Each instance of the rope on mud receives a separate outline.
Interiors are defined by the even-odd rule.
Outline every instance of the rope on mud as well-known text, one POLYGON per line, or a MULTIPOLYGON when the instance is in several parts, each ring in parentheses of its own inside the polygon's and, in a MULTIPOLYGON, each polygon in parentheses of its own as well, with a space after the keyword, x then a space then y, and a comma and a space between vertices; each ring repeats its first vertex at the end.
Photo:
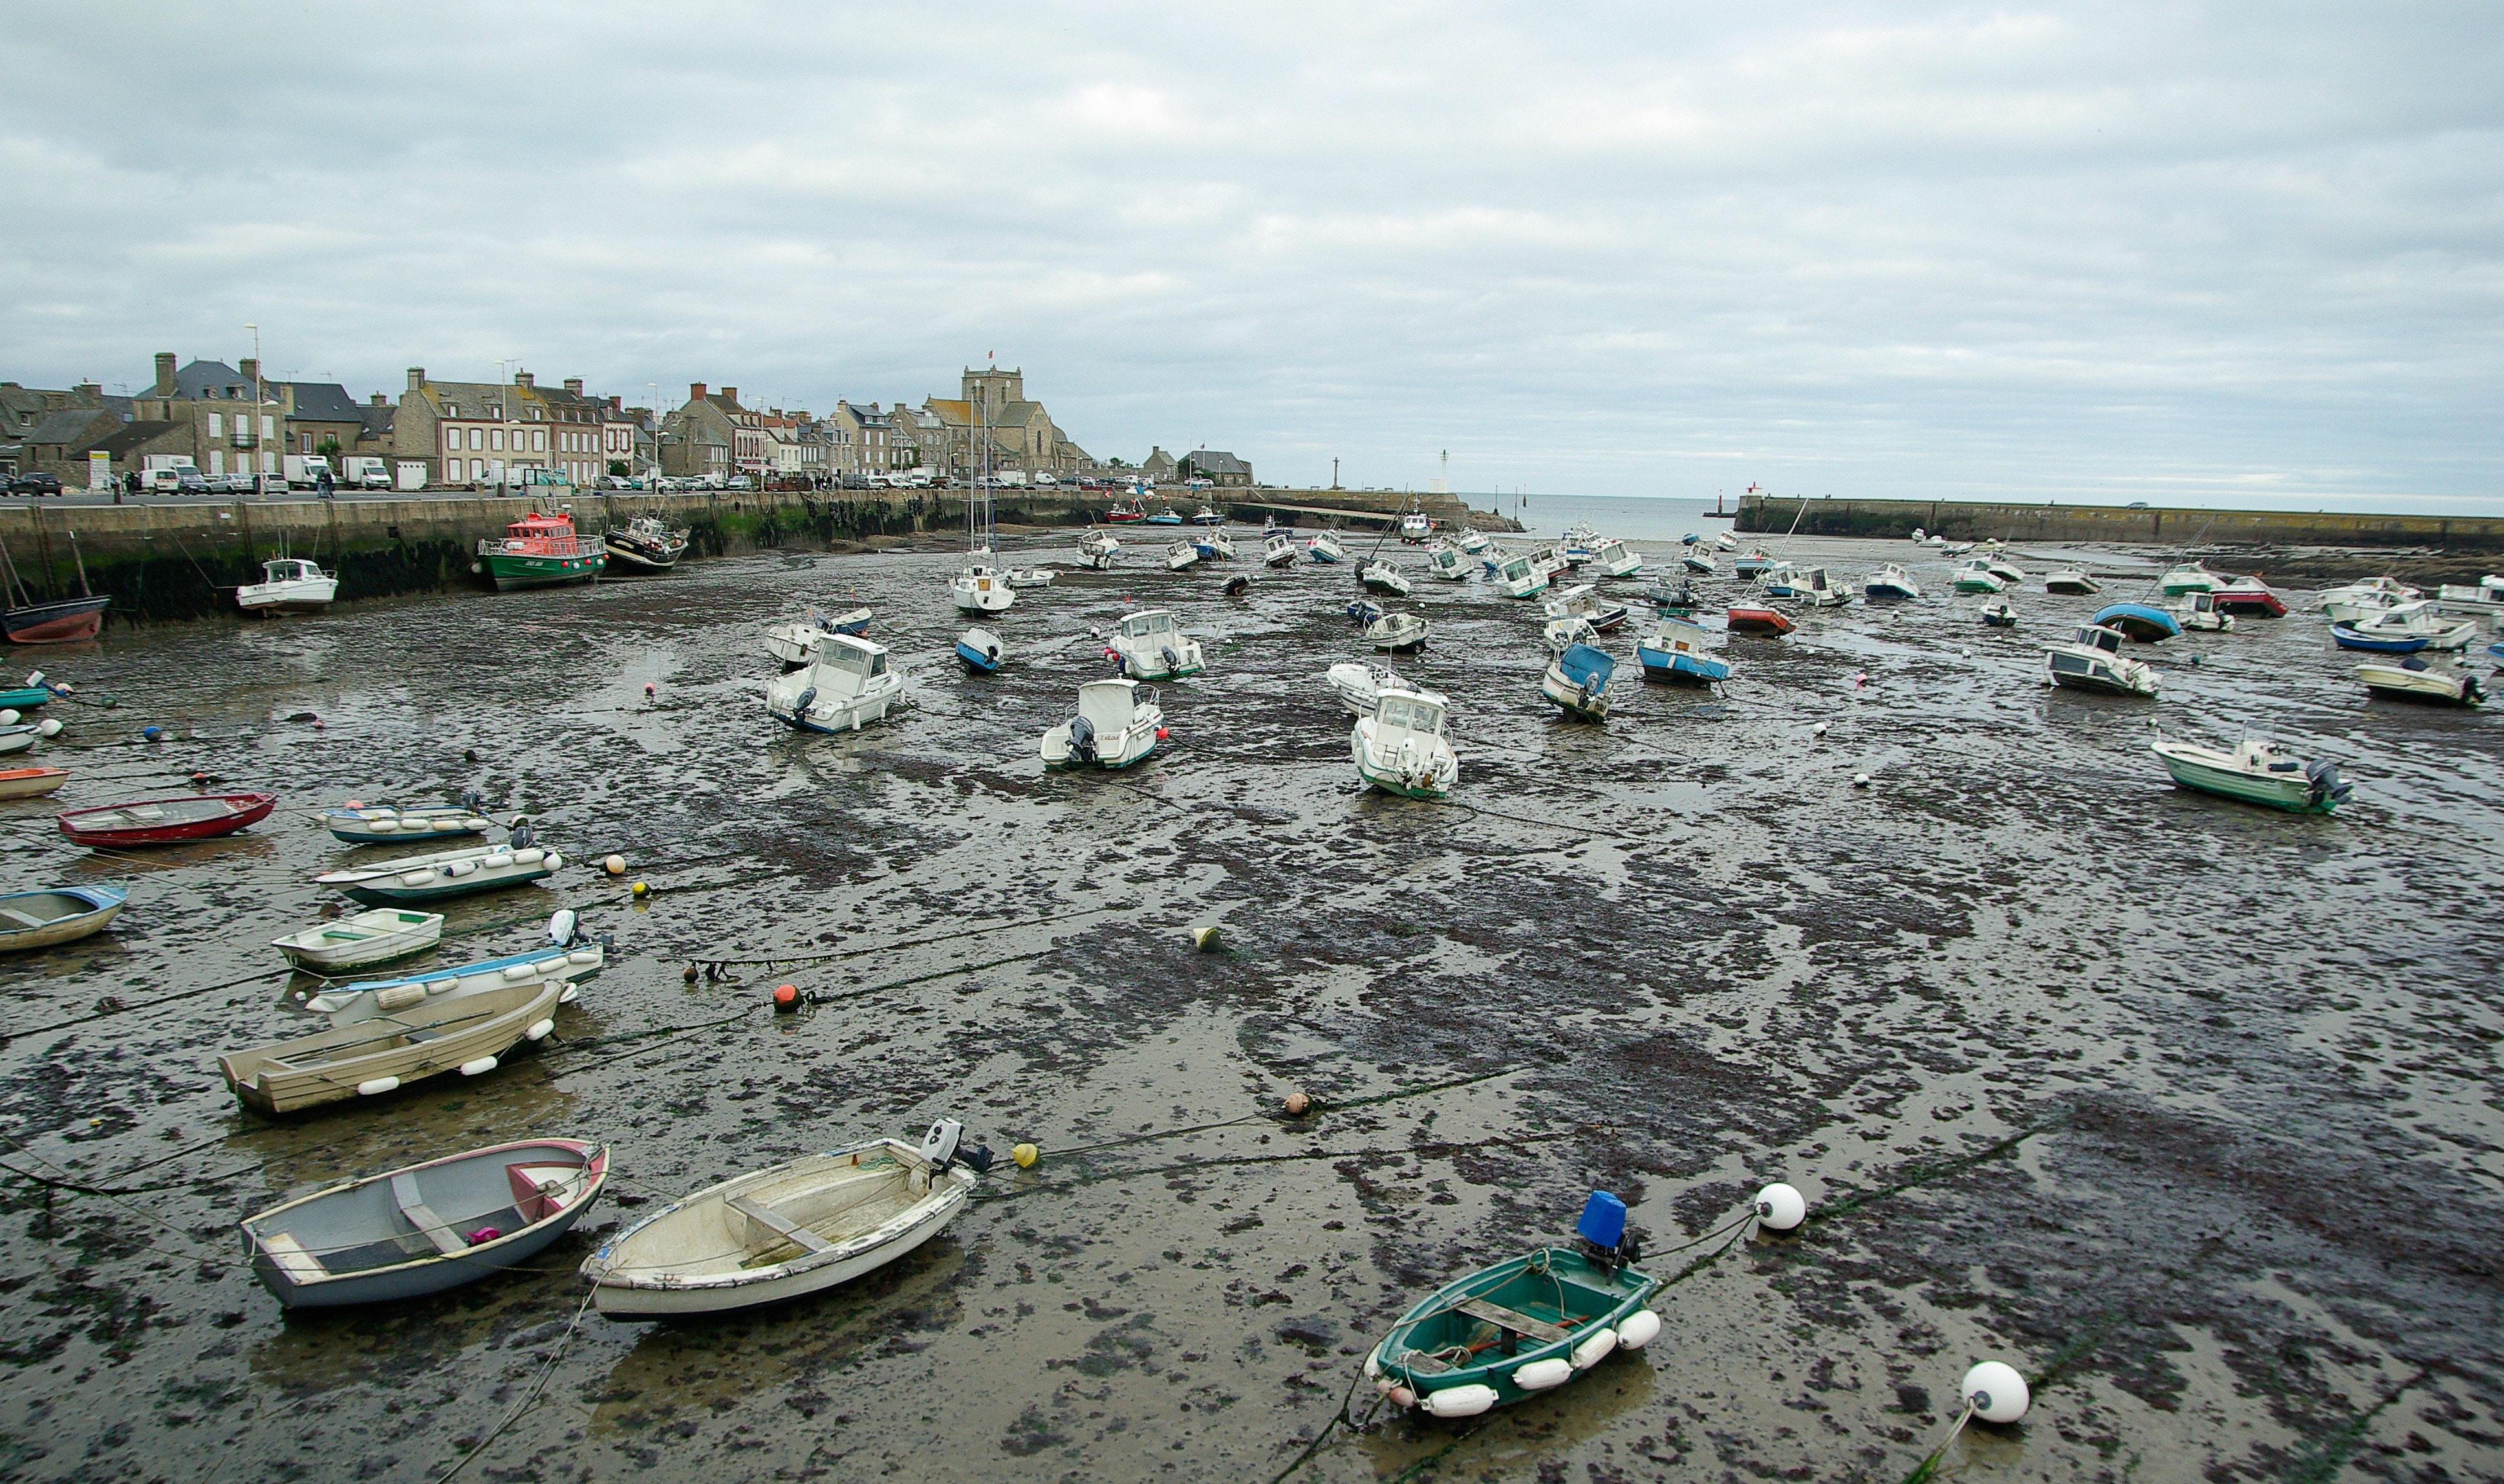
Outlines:
MULTIPOLYGON (((197 1240, 188 1232, 150 1211, 124 1202, 114 1195, 97 1189, 86 1188, 75 1182, 48 1180, 9 1166, 11 1173, 37 1180, 48 1187, 65 1189, 105 1201, 127 1213, 170 1231, 187 1244, 197 1240)), ((67 1176, 70 1172, 5 1134, 0 1134, 0 1143, 6 1143, 10 1149, 38 1164, 67 1176)), ((186 1260, 225 1265, 227 1260, 211 1257, 202 1257, 195 1254, 185 1255, 186 1260)))
POLYGON ((1149 1175, 1315 1160, 1355 1159, 1382 1154, 1412 1154, 1424 1158, 1476 1150, 1523 1147, 1577 1137, 1605 1125, 1578 1124, 1574 1128, 1552 1133, 1495 1138, 1474 1141, 1435 1141, 1388 1150, 1378 1147, 1350 1151, 1321 1150, 1261 1156, 1223 1156, 1103 1173, 1088 1172, 1049 1186, 1038 1184, 1023 1190, 1002 1191, 981 1197, 991 1200, 1014 1200, 1032 1194, 1074 1189, 1098 1183, 1123 1181, 1149 1175))
POLYGON ((191 990, 180 991, 136 1004, 124 1005, 108 996, 104 997, 105 1008, 51 1024, 20 1030, 0 1030, 0 1046, 20 1038, 45 1034, 122 1014, 139 1012, 264 980, 294 975, 296 971, 291 967, 261 973, 191 990))
POLYGON ((435 1484, 445 1484, 461 1472, 482 1451, 535 1406, 593 1300, 595 1290, 586 1293, 563 1334, 559 1336, 546 1363, 534 1382, 514 1408, 498 1425, 461 1456, 452 1466, 436 1478, 435 1484))
POLYGON ((1061 915, 989 924, 925 938, 892 941, 870 948, 763 958, 691 957, 690 964, 717 968, 738 966, 772 967, 817 963, 887 952, 893 949, 945 942, 990 932, 1057 924, 1116 910, 1108 907, 1083 910, 1061 915))
MULTIPOLYGON (((1142 1133, 1084 1146, 1051 1151, 1057 1159, 1172 1137, 1301 1116, 1264 1112, 1219 1122, 1142 1133)), ((1344 1101, 1311 1100, 1307 1114, 1371 1106, 1485 1082, 1514 1074, 1508 1069, 1344 1101)))

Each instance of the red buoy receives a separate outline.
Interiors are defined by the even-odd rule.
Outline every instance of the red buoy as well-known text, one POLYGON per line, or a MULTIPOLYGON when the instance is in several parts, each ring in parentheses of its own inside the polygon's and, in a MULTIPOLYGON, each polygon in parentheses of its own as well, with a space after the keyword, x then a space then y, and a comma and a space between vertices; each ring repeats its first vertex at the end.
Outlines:
POLYGON ((798 1002, 798 992, 794 984, 784 984, 775 987, 772 992, 772 1002, 777 1013, 787 1013, 796 1009, 798 1002))

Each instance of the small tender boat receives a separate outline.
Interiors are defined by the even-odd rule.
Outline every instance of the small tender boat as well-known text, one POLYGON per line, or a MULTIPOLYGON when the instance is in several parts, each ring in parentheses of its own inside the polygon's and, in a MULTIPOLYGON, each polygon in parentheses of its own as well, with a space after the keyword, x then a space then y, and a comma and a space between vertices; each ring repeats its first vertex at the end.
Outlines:
POLYGON ((1058 576, 1057 569, 1049 568, 1034 568, 1030 569, 1011 569, 1004 571, 1003 578, 1011 588, 1019 590, 1051 586, 1058 576))
POLYGON ((958 1126, 943 1120, 918 1149, 890 1138, 813 1156, 705 1188, 639 1221, 596 1250, 580 1268, 603 1315, 635 1319, 719 1313, 814 1294, 869 1272, 905 1255, 939 1233, 965 1204, 980 1178, 977 1170, 956 1161, 958 1126))
POLYGON ((1795 621, 1779 609, 1765 604, 1744 603, 1731 605, 1727 610, 1726 618, 1728 631, 1734 634, 1747 634, 1778 636, 1792 632, 1796 627, 1795 621))
POLYGON ((2215 590, 2224 580, 2197 561, 2176 566, 2165 574, 2160 585, 2166 597, 2177 597, 2190 592, 2215 590))
POLYGON ((410 1083, 455 1070, 471 1077, 494 1070, 516 1044, 547 1035, 563 985, 559 981, 527 980, 499 988, 413 1007, 407 1011, 221 1055, 219 1064, 230 1089, 243 1104, 266 1114, 285 1114, 330 1102, 387 1093, 410 1083))
POLYGON ((474 802, 451 806, 431 806, 405 809, 391 805, 363 806, 353 802, 346 808, 323 811, 318 817, 335 838, 347 844, 390 844, 421 839, 484 834, 494 822, 478 811, 474 802))
POLYGON ((953 604, 961 611, 991 613, 1004 611, 1014 603, 1014 591, 1003 574, 986 562, 971 562, 949 581, 953 604))
POLYGON ((2068 643, 2046 646, 2046 675, 2057 686, 2153 698, 2159 691, 2154 669, 2142 662, 2122 655, 2123 635, 2117 629, 2092 624, 2078 628, 2075 638, 2068 643))
POLYGON ((112 601, 111 595, 91 596, 43 603, 28 603, 0 609, 0 635, 12 642, 26 644, 68 642, 94 638, 100 631, 104 612, 112 601))
POLYGON ((315 879, 316 884, 344 889, 353 899, 374 906, 429 902, 521 885, 549 877, 564 864, 562 855, 536 846, 526 826, 504 845, 484 845, 326 872, 315 879))
POLYGON ((278 796, 267 793, 180 796, 70 811, 56 815, 59 831, 74 843, 99 848, 116 848, 179 843, 229 835, 266 817, 273 811, 278 796))
POLYGON ((1776 559, 1758 548, 1733 561, 1732 568, 1734 574, 1744 580, 1754 581, 1780 566, 1776 559))
POLYGON ((1606 576, 1617 577, 1630 576, 1640 570, 1643 564, 1640 555, 1622 539, 1605 538, 1591 549, 1591 561, 1606 576))
POLYGON ((570 1139, 537 1139, 479 1149, 330 1188, 248 1217, 241 1224, 246 1255, 259 1280, 287 1308, 331 1307, 404 1299, 459 1287, 532 1259, 569 1231, 593 1207, 608 1173, 608 1147, 570 1139))
POLYGON ((0 800, 37 797, 54 792, 70 777, 69 770, 58 768, 38 767, 0 771, 0 800))
POLYGON ((2459 614, 2504 614, 2504 575, 2488 574, 2482 577, 2479 585, 2441 584, 2438 589, 2437 599, 2442 612, 2459 614))
POLYGON ((1350 733, 1351 756, 1361 778, 1373 788, 1409 798, 1429 799, 1446 797, 1457 780, 1457 759, 1445 734, 1447 703, 1440 694, 1396 684, 1381 691, 1371 713, 1360 714, 1350 733))
POLYGON ((1376 560, 1366 563, 1360 569, 1360 579, 1367 590, 1402 597, 1409 596, 1413 587, 1404 572, 1387 561, 1376 560))
POLYGON ((1991 569, 1986 559, 1973 558, 1955 570, 1952 589, 1958 593, 1979 593, 1998 594, 2005 590, 2006 581, 1991 569))
POLYGON ((2309 764, 2270 742, 2246 737, 2229 751, 2184 742, 2158 740, 2149 744, 2179 786, 2296 812, 2327 813, 2349 796, 2353 786, 2341 780, 2336 765, 2325 761, 2309 764))
POLYGON ((2284 603, 2263 582, 2258 573, 2235 578, 2211 589, 2217 609, 2236 614, 2256 613, 2269 618, 2282 617, 2287 611, 2284 603))
POLYGON ((1186 569, 1201 560, 1201 553, 1197 544, 1189 541, 1179 541, 1169 545, 1165 550, 1165 559, 1168 570, 1175 571, 1186 569))
POLYGON ((1395 653, 1412 653, 1424 647, 1430 627, 1426 619, 1410 612, 1390 612, 1369 624, 1364 631, 1364 637, 1374 648, 1395 653))
POLYGON ((1193 543, 1202 560, 1232 560, 1235 554, 1230 535, 1221 529, 1208 529, 1194 536, 1193 543))
POLYGON ((1077 715, 1043 734, 1039 752, 1046 768, 1092 767, 1116 771, 1149 757, 1165 736, 1158 691, 1130 678, 1090 681, 1079 687, 1077 715))
POLYGON ((1147 516, 1143 524, 1158 526, 1181 526, 1186 522, 1170 505, 1165 505, 1158 514, 1147 516))
POLYGON ((1364 1363, 1364 1374, 1392 1404, 1447 1419, 1471 1417, 1568 1383, 1588 1372, 1619 1348, 1637 1350, 1659 1333, 1660 1317, 1647 1305, 1658 1282, 1632 1268, 1633 1248, 1624 1242, 1624 1205, 1608 1192, 1595 1192, 1578 1226, 1582 1248, 1546 1247, 1491 1264, 1444 1286, 1409 1309, 1364 1363))
POLYGON ((558 1004, 574 1003, 579 998, 579 984, 600 973, 605 966, 605 944, 580 935, 570 909, 552 915, 547 943, 531 950, 411 975, 354 983, 325 990, 305 1003, 306 1010, 329 1017, 335 1027, 397 1015, 422 1004, 472 996, 530 979, 561 983, 558 1004))
POLYGON ((672 569, 689 548, 691 531, 674 530, 656 516, 643 515, 632 518, 624 529, 611 528, 605 533, 604 544, 611 565, 623 571, 666 571, 672 569))
POLYGON ((2052 594, 2072 596, 2091 595, 2101 591, 2101 585, 2079 569, 2068 569, 2048 573, 2044 579, 2045 592, 2052 594))
POLYGON ((2098 610, 2091 616, 2089 624, 2115 629, 2134 641, 2145 643, 2157 642, 2181 635, 2181 625, 2174 615, 2162 608, 2140 604, 2122 603, 2109 604, 2098 610))
POLYGON ((1092 569, 1102 569, 1112 567, 1121 546, 1120 541, 1106 531, 1090 531, 1081 536, 1078 542, 1079 555, 1092 569))
POLYGON ((888 651, 882 645, 847 635, 825 634, 811 663, 769 681, 765 705, 770 716, 795 729, 824 733, 856 732, 865 723, 885 719, 904 689, 903 675, 888 666, 888 651))
POLYGON ((2202 591, 2184 594, 2168 607, 2183 631, 2217 632, 2232 632, 2235 626, 2235 617, 2218 609, 2213 593, 2202 591))
POLYGON ((1732 670, 1728 662, 1707 652, 1705 629, 1689 620, 1663 616, 1638 634, 1636 654, 1646 679, 1705 686, 1727 680, 1732 670))
POLYGON ((1549 617, 1543 626, 1543 635, 1548 651, 1552 655, 1560 655, 1566 650, 1578 644, 1596 644, 1598 637, 1586 618, 1574 613, 1557 613, 1549 617))
POLYGON ((2462 651, 2480 636, 2475 620, 2457 620, 2447 623, 2436 611, 2435 604, 2422 601, 2403 603, 2362 616, 2346 626, 2357 635, 2374 638, 2424 638, 2426 647, 2441 651, 2462 651))
POLYGON ((235 590, 238 607, 247 615, 310 614, 325 611, 336 596, 338 577, 325 572, 313 562, 294 559, 277 559, 264 562, 264 579, 259 583, 242 585, 235 590))
POLYGON ((2387 664, 2370 662, 2357 666, 2356 673, 2372 696, 2463 706, 2481 705, 2487 697, 2475 673, 2467 670, 2437 670, 2421 659, 2407 656, 2387 664))
POLYGON ((49 890, 0 895, 0 952, 30 950, 85 938, 101 930, 119 915, 127 901, 126 889, 111 886, 66 886, 49 890))
POLYGON ((606 544, 596 544, 579 535, 570 513, 545 514, 534 511, 508 525, 506 538, 481 538, 472 570, 487 574, 500 592, 595 581, 608 565, 606 544))
POLYGON ((382 907, 308 927, 271 941, 273 946, 296 968, 326 975, 385 962, 432 949, 438 945, 444 920, 443 915, 382 907))
POLYGON ((1868 578, 1864 586, 1865 597, 1872 601, 1919 599, 1923 594, 1919 585, 1899 564, 1888 563, 1868 578))
POLYGON ((1682 565, 1687 571, 1696 574, 1709 576, 1718 575, 1719 571, 1712 552, 1699 546, 1686 551, 1681 557, 1682 565))
POLYGON ((1697 601, 1690 583, 1683 579, 1672 583, 1666 573, 1654 577, 1647 586, 1643 596, 1661 612, 1681 616, 1689 612, 1696 606, 1697 601))
POLYGON ((1437 542, 1428 555, 1428 569, 1431 575, 1442 580, 1459 582, 1468 580, 1472 574, 1473 563, 1462 549, 1448 541, 1437 542))
POLYGON ((1391 689, 1414 689, 1389 669, 1356 662, 1345 662, 1332 666, 1325 678, 1349 711, 1358 715, 1372 715, 1381 692, 1391 689))
POLYGON ((2426 648, 2430 641, 2427 636, 2403 632, 2382 636, 2368 635, 2347 624, 2332 624, 2329 631, 2337 648, 2373 653, 2402 655, 2415 653, 2426 648))
POLYGON ((1333 532, 1323 531, 1312 536, 1306 546, 1306 553, 1310 561, 1317 564, 1337 564, 1344 560, 1346 550, 1333 532))
POLYGON ((1172 614, 1165 610, 1141 610, 1127 614, 1117 623, 1109 643, 1124 674, 1132 679, 1153 680, 1186 677, 1201 673, 1205 665, 1200 644, 1183 635, 1172 614))
POLYGON ((1614 670, 1614 661, 1606 653, 1590 645, 1578 643, 1567 648, 1548 665, 1541 679, 1540 692, 1560 707, 1567 716, 1596 722, 1605 722, 1609 712, 1607 688, 1614 670))
POLYGON ((1548 571, 1526 556, 1509 554, 1496 566, 1495 576, 1509 597, 1514 599, 1529 599, 1546 590, 1548 584, 1548 571))
POLYGON ((1266 566, 1272 568, 1283 568, 1293 565, 1296 559, 1297 549, 1292 536, 1282 530, 1269 535, 1265 538, 1263 560, 1266 566))
POLYGON ((1206 503, 1202 503, 1192 518, 1192 523, 1202 526, 1216 526, 1222 523, 1225 517, 1206 503))
POLYGON ((1982 605, 1980 611, 1982 623, 1988 627, 2012 629, 2018 625, 2018 615, 2012 604, 2003 598, 1982 605))
POLYGON ((986 628, 974 627, 967 630, 956 638, 955 648, 957 657, 969 673, 991 673, 998 670, 1004 654, 1002 643, 996 633, 986 628))

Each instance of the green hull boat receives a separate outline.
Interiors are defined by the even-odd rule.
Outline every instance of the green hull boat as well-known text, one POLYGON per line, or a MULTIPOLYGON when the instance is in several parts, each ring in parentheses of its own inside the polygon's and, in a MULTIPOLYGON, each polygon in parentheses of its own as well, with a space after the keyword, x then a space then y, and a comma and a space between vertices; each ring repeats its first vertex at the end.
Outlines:
POLYGON ((480 540, 474 569, 490 577, 500 592, 595 581, 606 568, 608 556, 605 544, 580 537, 569 513, 542 514, 536 511, 508 525, 507 538, 480 540))
POLYGON ((2153 741, 2150 745, 2179 786, 2218 796, 2296 812, 2329 813, 2349 796, 2353 786, 2341 780, 2336 765, 2325 762, 2307 763, 2264 741, 2245 739, 2231 752, 2174 741, 2153 741))
POLYGON ((1658 1282, 1626 1266, 1600 1264, 1577 1251, 1550 1247, 1507 1260, 1449 1283, 1406 1313, 1365 1363, 1367 1374, 1387 1398, 1438 1417, 1466 1417, 1513 1403, 1578 1378, 1618 1348, 1637 1348, 1659 1332, 1659 1318, 1645 1305, 1658 1282))

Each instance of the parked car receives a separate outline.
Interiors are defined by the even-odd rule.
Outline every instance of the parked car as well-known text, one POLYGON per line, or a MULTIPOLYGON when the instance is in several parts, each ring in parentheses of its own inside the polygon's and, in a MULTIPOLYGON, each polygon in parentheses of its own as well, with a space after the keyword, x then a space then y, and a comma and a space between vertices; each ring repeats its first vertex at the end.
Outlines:
POLYGON ((743 474, 730 477, 725 488, 735 490, 748 490, 751 488, 751 482, 748 476, 743 474))
POLYGON ((18 475, 7 484, 7 493, 14 495, 44 496, 60 496, 64 493, 58 477, 44 471, 30 471, 18 475))
POLYGON ((176 493, 187 495, 208 495, 215 492, 208 477, 200 473, 194 467, 183 467, 175 470, 177 481, 176 493))

